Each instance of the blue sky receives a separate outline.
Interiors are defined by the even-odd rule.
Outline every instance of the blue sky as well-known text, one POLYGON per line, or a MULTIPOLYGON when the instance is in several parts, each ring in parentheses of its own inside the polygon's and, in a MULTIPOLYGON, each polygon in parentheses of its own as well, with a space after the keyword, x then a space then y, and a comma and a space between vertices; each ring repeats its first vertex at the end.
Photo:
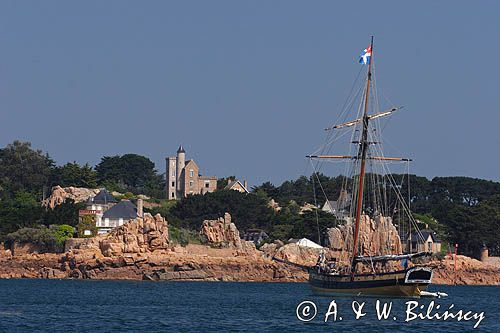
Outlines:
POLYGON ((500 3, 495 1, 344 1, 31 1, 2 1, 0 7, 0 142, 2 146, 16 139, 31 141, 35 147, 48 152, 60 164, 70 161, 95 164, 105 155, 136 153, 147 156, 155 162, 159 171, 164 172, 164 157, 173 154, 181 142, 190 158, 195 158, 204 174, 221 176, 234 175, 248 179, 253 186, 267 180, 278 183, 311 171, 304 156, 320 146, 325 136, 323 128, 335 120, 359 68, 356 58, 369 41, 369 35, 375 35, 378 86, 381 92, 397 105, 406 107, 388 123, 385 136, 398 151, 403 151, 414 160, 411 171, 427 177, 457 175, 499 180, 499 111, 500 44, 498 40, 500 3))

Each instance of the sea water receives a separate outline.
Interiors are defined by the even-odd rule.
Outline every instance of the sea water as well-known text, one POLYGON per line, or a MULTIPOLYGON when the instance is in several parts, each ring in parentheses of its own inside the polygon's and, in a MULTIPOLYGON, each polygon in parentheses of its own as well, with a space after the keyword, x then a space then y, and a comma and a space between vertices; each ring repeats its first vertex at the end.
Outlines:
POLYGON ((446 292, 450 297, 440 299, 368 298, 349 296, 315 296, 306 283, 237 283, 215 282, 167 282, 68 280, 13 280, 0 280, 0 332, 227 332, 231 331, 270 332, 343 332, 349 331, 374 332, 500 332, 500 287, 490 286, 431 286, 429 290, 446 292), (444 320, 442 316, 446 310, 455 316, 444 320), (478 318, 471 318, 474 313, 477 317, 482 313, 483 318, 477 326, 478 318), (462 317, 458 321, 457 312, 462 317), (408 313, 409 305, 413 309, 408 313))

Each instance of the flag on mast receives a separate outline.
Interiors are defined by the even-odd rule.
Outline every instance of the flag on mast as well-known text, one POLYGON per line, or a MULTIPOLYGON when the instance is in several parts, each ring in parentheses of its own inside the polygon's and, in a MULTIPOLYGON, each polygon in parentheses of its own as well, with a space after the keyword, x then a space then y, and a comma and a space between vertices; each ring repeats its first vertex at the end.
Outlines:
POLYGON ((371 55, 372 49, 371 51, 371 46, 367 47, 369 48, 364 49, 364 50, 360 57, 359 62, 361 64, 366 65, 370 63, 371 55))

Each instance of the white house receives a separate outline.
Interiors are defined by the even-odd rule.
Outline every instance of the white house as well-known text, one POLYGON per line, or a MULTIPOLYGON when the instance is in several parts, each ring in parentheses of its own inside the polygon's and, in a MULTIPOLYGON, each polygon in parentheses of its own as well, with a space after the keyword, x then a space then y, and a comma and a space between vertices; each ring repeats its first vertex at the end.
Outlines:
POLYGON ((127 200, 123 200, 118 203, 109 209, 103 214, 101 219, 99 223, 95 223, 98 229, 98 234, 102 234, 110 232, 114 228, 118 227, 138 217, 138 212, 137 208, 131 201, 127 200))
POLYGON ((103 214, 109 209, 115 205, 118 201, 105 189, 101 189, 101 190, 96 196, 89 198, 86 204, 86 210, 80 210, 79 213, 80 216, 87 215, 91 215, 95 216, 96 225, 100 224, 103 214))

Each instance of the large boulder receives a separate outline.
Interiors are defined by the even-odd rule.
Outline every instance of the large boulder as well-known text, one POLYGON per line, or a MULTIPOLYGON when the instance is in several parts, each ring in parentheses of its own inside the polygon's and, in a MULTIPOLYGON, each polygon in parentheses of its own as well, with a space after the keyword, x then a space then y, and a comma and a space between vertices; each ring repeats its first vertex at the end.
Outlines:
POLYGON ((92 239, 72 242, 71 250, 99 250, 106 257, 114 257, 129 253, 135 254, 144 253, 149 253, 158 250, 168 248, 169 242, 168 223, 159 213, 153 217, 150 213, 145 213, 143 218, 138 217, 104 235, 100 235, 92 239))
POLYGON ((284 261, 293 263, 304 266, 314 266, 318 259, 320 253, 324 249, 314 248, 299 245, 295 243, 290 243, 276 249, 273 257, 284 261))
POLYGON ((257 251, 253 242, 243 240, 240 238, 240 234, 235 224, 231 222, 231 215, 225 212, 224 216, 216 220, 205 220, 203 222, 200 234, 206 237, 208 242, 209 243, 218 247, 230 248, 234 248, 241 252, 248 253, 257 251))
POLYGON ((58 185, 53 188, 50 196, 42 202, 43 206, 51 209, 58 205, 63 203, 67 199, 72 199, 77 203, 87 201, 91 197, 95 196, 100 190, 98 189, 90 189, 86 188, 70 187, 63 188, 58 185))
MULTIPOLYGON (((389 217, 378 216, 372 219, 367 215, 362 215, 360 223, 359 234, 359 243, 361 247, 360 255, 370 256, 388 254, 402 254, 402 247, 398 231, 392 223, 392 219, 389 217)), ((333 252, 337 252, 342 257, 348 257, 352 251, 354 238, 354 224, 352 219, 348 219, 346 224, 333 228, 328 228, 326 240, 328 246, 333 252)))
POLYGON ((153 216, 147 212, 143 218, 138 218, 127 223, 115 229, 108 234, 101 237, 100 244, 100 248, 105 256, 113 256, 120 255, 124 253, 142 253, 151 252, 160 249, 167 249, 169 242, 168 225, 166 220, 159 214, 153 216))
POLYGON ((219 245, 222 247, 234 247, 238 248, 241 247, 241 240, 239 232, 235 224, 231 222, 231 216, 229 213, 225 213, 224 216, 216 220, 207 220, 203 221, 202 227, 200 233, 206 237, 208 242, 215 245, 219 245))

